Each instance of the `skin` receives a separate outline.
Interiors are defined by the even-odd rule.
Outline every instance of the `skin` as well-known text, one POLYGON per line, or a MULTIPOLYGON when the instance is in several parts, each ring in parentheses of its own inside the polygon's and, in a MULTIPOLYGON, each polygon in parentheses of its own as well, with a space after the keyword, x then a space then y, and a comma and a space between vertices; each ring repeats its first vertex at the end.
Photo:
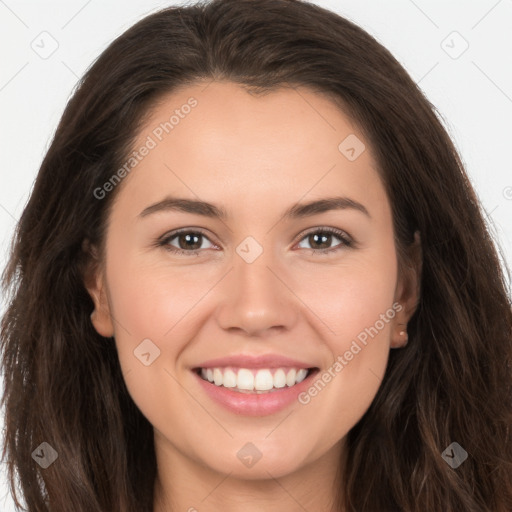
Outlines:
MULTIPOLYGON (((125 380, 133 400, 153 426, 158 466, 154 512, 175 511, 261 511, 332 510, 337 469, 344 471, 345 437, 368 409, 378 391, 391 349, 405 345, 407 336, 401 333, 414 311, 418 298, 419 269, 399 275, 390 205, 368 142, 350 119, 325 97, 306 88, 281 88, 258 98, 232 82, 198 83, 168 95, 146 123, 133 147, 139 148, 156 127, 192 96, 199 102, 124 179, 113 206, 107 231, 105 259, 85 282, 96 307, 90 319, 100 334, 114 337, 125 380), (305 361, 326 371, 364 329, 373 325, 396 302, 403 307, 307 405, 296 402, 279 413, 256 417, 238 416, 209 399, 190 370, 202 361, 237 353, 252 354, 275 353, 305 361), (230 215, 226 221, 178 211, 161 211, 138 219, 140 212, 169 194, 206 201, 224 207, 230 215), (300 219, 282 220, 283 212, 293 204, 342 194, 365 205, 371 218, 354 209, 333 210, 300 219), (201 228, 207 235, 199 239, 200 255, 176 255, 154 244, 159 237, 179 228, 201 228), (322 244, 304 232, 325 227, 341 229, 358 244, 347 248, 336 235, 322 244), (337 147, 349 134, 355 134, 367 147, 355 161, 349 161, 337 147), (160 356, 147 367, 134 356, 134 350, 147 337, 160 349, 160 356), (249 235, 263 247, 263 253, 250 264, 238 255, 236 247, 249 235), (236 453, 251 441, 263 455, 250 469, 241 463, 236 453), (322 255, 317 249, 338 247, 338 251, 322 255)), ((187 251, 187 244, 177 236, 168 244, 187 251)))

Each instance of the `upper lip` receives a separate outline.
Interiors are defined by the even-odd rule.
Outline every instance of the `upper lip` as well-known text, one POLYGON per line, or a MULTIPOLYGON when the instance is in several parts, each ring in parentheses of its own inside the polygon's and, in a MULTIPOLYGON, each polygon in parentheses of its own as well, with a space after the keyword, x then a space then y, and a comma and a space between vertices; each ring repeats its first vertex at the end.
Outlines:
POLYGON ((239 354, 212 359, 201 363, 194 368, 205 368, 224 367, 228 366, 244 368, 275 368, 284 367, 303 368, 307 369, 316 367, 314 365, 276 354, 250 355, 239 354))

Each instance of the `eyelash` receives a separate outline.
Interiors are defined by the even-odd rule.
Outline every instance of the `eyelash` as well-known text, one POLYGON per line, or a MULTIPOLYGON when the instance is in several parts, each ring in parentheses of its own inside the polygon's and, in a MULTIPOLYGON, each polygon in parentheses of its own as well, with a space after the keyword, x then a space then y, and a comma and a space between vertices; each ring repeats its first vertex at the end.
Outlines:
MULTIPOLYGON (((345 247, 350 248, 354 246, 353 240, 342 231, 335 228, 326 227, 322 228, 316 228, 305 233, 298 241, 299 243, 308 236, 314 234, 333 234, 343 242, 334 248, 320 249, 307 249, 313 254, 325 255, 329 253, 334 253, 345 247)), ((178 248, 169 245, 169 242, 181 234, 193 234, 200 235, 208 239, 207 235, 202 230, 192 230, 185 228, 186 229, 177 230, 158 240, 156 245, 172 253, 176 254, 189 256, 194 255, 198 256, 202 249, 190 250, 185 250, 178 248)))

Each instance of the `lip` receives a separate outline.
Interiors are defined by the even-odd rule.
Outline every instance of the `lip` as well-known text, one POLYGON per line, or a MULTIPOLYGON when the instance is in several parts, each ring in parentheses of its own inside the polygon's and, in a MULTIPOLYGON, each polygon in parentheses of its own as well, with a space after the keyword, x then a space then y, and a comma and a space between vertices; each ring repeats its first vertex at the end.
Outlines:
POLYGON ((258 394, 256 393, 244 393, 231 390, 222 386, 218 386, 201 378, 197 371, 193 370, 192 373, 198 381, 200 386, 211 399, 228 410, 238 415, 253 416, 263 416, 273 414, 284 409, 293 403, 298 401, 298 395, 306 390, 311 384, 315 376, 319 373, 320 369, 314 368, 303 381, 291 387, 284 387, 271 392, 258 394))
POLYGON ((317 365, 303 362, 290 358, 276 354, 269 354, 260 355, 240 354, 213 359, 201 363, 194 367, 194 369, 201 368, 206 368, 225 367, 229 366, 248 369, 257 368, 275 368, 286 367, 303 368, 307 369, 317 367, 317 365))

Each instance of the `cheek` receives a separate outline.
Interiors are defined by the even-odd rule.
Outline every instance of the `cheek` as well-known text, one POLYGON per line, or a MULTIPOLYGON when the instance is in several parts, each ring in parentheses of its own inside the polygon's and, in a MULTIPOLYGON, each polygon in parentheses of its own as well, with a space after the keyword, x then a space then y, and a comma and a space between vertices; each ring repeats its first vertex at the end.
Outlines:
POLYGON ((109 255, 107 270, 111 304, 111 313, 114 320, 115 339, 119 360, 131 396, 143 412, 149 414, 153 403, 157 398, 153 390, 173 386, 173 380, 164 370, 174 372, 174 367, 192 334, 190 320, 203 289, 199 283, 189 278, 189 284, 177 268, 171 269, 169 265, 149 265, 139 256, 118 250, 114 246, 109 255))
POLYGON ((318 318, 316 324, 320 321, 324 324, 325 339, 333 340, 331 345, 338 347, 340 351, 344 349, 347 340, 353 338, 366 328, 371 326, 392 306, 395 295, 397 272, 394 247, 390 246, 386 251, 382 246, 377 250, 348 253, 346 258, 338 265, 309 265, 307 273, 299 268, 291 276, 293 283, 293 289, 310 311, 314 312, 318 318))
MULTIPOLYGON (((175 268, 171 273, 169 268, 144 265, 135 258, 119 258, 113 251, 109 273, 109 284, 115 328, 115 341, 119 359, 128 391, 135 404, 151 423, 156 425, 162 419, 160 411, 172 411, 186 409, 186 403, 180 402, 180 387, 174 379, 181 377, 176 373, 177 361, 193 334, 190 322, 186 322, 193 313, 200 292, 194 293, 193 282, 186 286, 183 279, 175 268)), ((170 420, 169 416, 163 423, 170 420)))
POLYGON ((357 264, 352 262, 336 269, 332 268, 323 276, 320 270, 310 274, 309 286, 303 285, 297 293, 315 315, 310 316, 310 322, 314 321, 332 358, 302 397, 301 402, 318 421, 318 425, 331 425, 329 432, 318 433, 326 443, 332 443, 345 434, 357 423, 370 406, 380 386, 388 360, 392 322, 397 308, 393 308, 396 279, 394 251, 384 258, 381 251, 380 257, 358 257, 357 264))
POLYGON ((178 323, 194 306, 208 287, 207 275, 194 269, 187 270, 183 266, 169 263, 163 254, 157 258, 127 250, 123 252, 121 244, 117 247, 113 244, 109 257, 108 280, 112 303, 112 313, 119 323, 117 331, 124 336, 127 330, 134 338, 146 337, 162 341, 172 335, 173 330, 179 329, 178 323))

